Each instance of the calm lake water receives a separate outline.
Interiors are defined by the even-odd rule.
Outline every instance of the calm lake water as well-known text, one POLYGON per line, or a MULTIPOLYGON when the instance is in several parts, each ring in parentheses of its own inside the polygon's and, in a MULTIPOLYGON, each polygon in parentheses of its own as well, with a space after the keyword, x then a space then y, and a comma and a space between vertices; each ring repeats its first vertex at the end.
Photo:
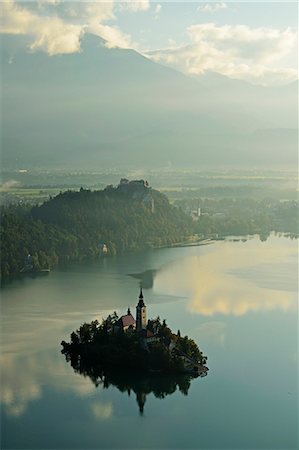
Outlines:
POLYGON ((254 237, 246 242, 221 242, 199 247, 162 249, 107 259, 98 264, 82 266, 66 271, 55 271, 46 277, 16 281, 3 289, 1 303, 2 320, 1 371, 1 449, 106 449, 137 448, 174 449, 179 448, 202 449, 298 449, 298 401, 297 384, 298 324, 297 289, 297 240, 271 236, 265 243, 254 237), (129 307, 136 308, 140 278, 143 283, 148 316, 166 318, 170 327, 193 338, 208 357, 209 373, 207 377, 194 379, 187 389, 179 389, 174 380, 160 380, 167 392, 162 399, 154 396, 155 379, 127 380, 128 390, 118 390, 123 375, 118 373, 118 381, 105 388, 101 383, 97 388, 89 378, 75 373, 61 354, 60 342, 83 322, 102 317, 115 310, 121 315, 129 307), (143 415, 138 411, 141 403, 144 409, 143 415))

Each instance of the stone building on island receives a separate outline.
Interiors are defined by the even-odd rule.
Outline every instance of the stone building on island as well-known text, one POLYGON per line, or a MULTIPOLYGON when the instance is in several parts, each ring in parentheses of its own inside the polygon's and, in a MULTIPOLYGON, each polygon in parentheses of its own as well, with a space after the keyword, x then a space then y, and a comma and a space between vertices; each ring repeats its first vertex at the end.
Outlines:
POLYGON ((136 308, 136 320, 135 320, 129 307, 126 315, 121 316, 113 326, 113 333, 126 332, 135 332, 139 334, 142 339, 147 343, 158 341, 159 339, 152 331, 148 329, 148 324, 146 310, 146 306, 144 302, 143 292, 141 287, 138 302, 136 308))
MULTIPOLYGON (((171 355, 175 353, 176 357, 180 357, 186 372, 192 372, 197 371, 202 376, 206 374, 208 369, 202 365, 205 363, 206 357, 200 362, 186 353, 187 350, 178 349, 177 345, 180 338, 180 334, 174 334, 167 326, 165 320, 161 323, 160 318, 147 321, 146 306, 144 300, 143 293, 141 287, 136 310, 136 321, 131 313, 130 308, 127 309, 127 314, 122 316, 112 325, 111 332, 116 334, 119 333, 136 333, 139 337, 144 349, 149 352, 151 344, 162 343, 171 355)), ((183 339, 188 340, 187 336, 183 339)))

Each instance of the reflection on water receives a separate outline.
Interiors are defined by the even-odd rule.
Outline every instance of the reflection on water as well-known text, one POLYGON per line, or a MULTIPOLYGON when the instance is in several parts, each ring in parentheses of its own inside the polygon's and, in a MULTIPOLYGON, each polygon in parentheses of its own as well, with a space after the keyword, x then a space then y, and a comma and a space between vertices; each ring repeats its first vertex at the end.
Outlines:
POLYGON ((2 291, 1 306, 1 445, 2 449, 89 448, 124 448, 124 437, 128 448, 257 448, 264 449, 275 448, 298 449, 297 361, 298 355, 297 276, 297 243, 284 238, 279 239, 272 236, 265 243, 255 239, 244 242, 220 242, 204 247, 163 249, 109 259, 101 266, 85 266, 64 272, 54 271, 46 278, 26 279, 11 284, 2 291), (118 373, 76 373, 60 353, 60 342, 84 321, 99 320, 115 310, 119 313, 135 305, 139 280, 126 274, 142 274, 137 276, 147 286, 146 299, 149 316, 166 318, 172 329, 179 329, 197 342, 209 356, 211 374, 204 379, 192 380, 184 375, 163 377, 152 374, 137 376, 118 373), (142 420, 136 412, 136 401, 144 416, 142 420), (129 428, 136 431, 127 434, 129 428))
POLYGON ((24 413, 29 403, 40 398, 41 396, 41 388, 37 380, 37 375, 39 363, 36 358, 24 357, 18 358, 14 355, 1 355, 1 392, 0 396, 2 405, 4 405, 7 414, 11 416, 18 417, 24 413))
POLYGON ((129 274, 133 277, 139 279, 141 284, 144 289, 152 289, 154 284, 154 279, 157 272, 157 270, 147 270, 141 273, 131 274, 129 274))
MULTIPOLYGON (((175 374, 147 373, 135 371, 111 370, 105 370, 102 368, 82 361, 78 355, 72 358, 66 356, 66 360, 70 362, 75 372, 90 378, 95 387, 102 386, 105 390, 112 386, 116 387, 122 393, 126 392, 129 396, 134 392, 141 416, 144 411, 144 406, 148 395, 152 393, 156 398, 163 399, 167 396, 173 394, 178 390, 187 397, 192 379, 207 376, 206 371, 199 375, 183 374, 175 374)), ((112 406, 103 408, 103 404, 97 410, 96 414, 104 415, 109 413, 112 414, 112 406)))
POLYGON ((190 312, 208 316, 217 314, 241 316, 250 312, 278 310, 287 311, 296 307, 296 297, 297 287, 296 278, 288 270, 294 270, 294 266, 289 265, 290 258, 296 258, 296 248, 287 246, 282 242, 270 243, 266 242, 257 246, 255 242, 248 241, 245 245, 241 243, 232 244, 225 242, 217 246, 217 250, 204 255, 200 254, 189 256, 181 260, 177 260, 161 268, 154 279, 153 287, 156 292, 169 295, 178 295, 189 299, 188 308, 190 312))
POLYGON ((217 321, 210 321, 208 322, 204 322, 200 324, 197 331, 200 339, 203 339, 209 341, 211 345, 216 345, 222 348, 224 347, 227 329, 227 325, 225 322, 217 321))
MULTIPOLYGON (((46 351, 35 353, 27 353, 23 355, 17 354, 1 354, 0 358, 1 374, 1 381, 0 398, 3 409, 8 416, 18 417, 24 414, 30 406, 32 402, 39 400, 43 397, 43 393, 45 386, 50 385, 55 389, 70 392, 75 395, 81 397, 85 397, 91 394, 94 390, 94 386, 88 378, 82 378, 76 377, 69 383, 70 372, 67 367, 64 360, 58 353, 46 351)), ((60 342, 55 342, 58 346, 60 342)))

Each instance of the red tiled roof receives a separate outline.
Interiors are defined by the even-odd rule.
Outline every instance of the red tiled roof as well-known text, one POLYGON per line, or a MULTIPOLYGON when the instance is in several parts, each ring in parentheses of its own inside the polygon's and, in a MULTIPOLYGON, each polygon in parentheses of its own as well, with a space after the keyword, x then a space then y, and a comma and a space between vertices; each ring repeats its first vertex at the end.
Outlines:
POLYGON ((149 330, 147 330, 147 332, 146 337, 149 338, 154 336, 154 334, 149 330))
POLYGON ((131 325, 135 325, 136 323, 134 317, 131 314, 122 316, 121 317, 120 319, 123 327, 127 327, 131 325))

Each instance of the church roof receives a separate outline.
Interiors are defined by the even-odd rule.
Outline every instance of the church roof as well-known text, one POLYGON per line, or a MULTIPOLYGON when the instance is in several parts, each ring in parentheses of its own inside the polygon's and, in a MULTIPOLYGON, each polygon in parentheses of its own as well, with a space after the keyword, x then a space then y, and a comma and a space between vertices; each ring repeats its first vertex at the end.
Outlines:
POLYGON ((121 326, 124 327, 129 327, 131 325, 135 325, 136 323, 134 318, 131 314, 127 314, 120 317, 119 321, 118 321, 121 326))

